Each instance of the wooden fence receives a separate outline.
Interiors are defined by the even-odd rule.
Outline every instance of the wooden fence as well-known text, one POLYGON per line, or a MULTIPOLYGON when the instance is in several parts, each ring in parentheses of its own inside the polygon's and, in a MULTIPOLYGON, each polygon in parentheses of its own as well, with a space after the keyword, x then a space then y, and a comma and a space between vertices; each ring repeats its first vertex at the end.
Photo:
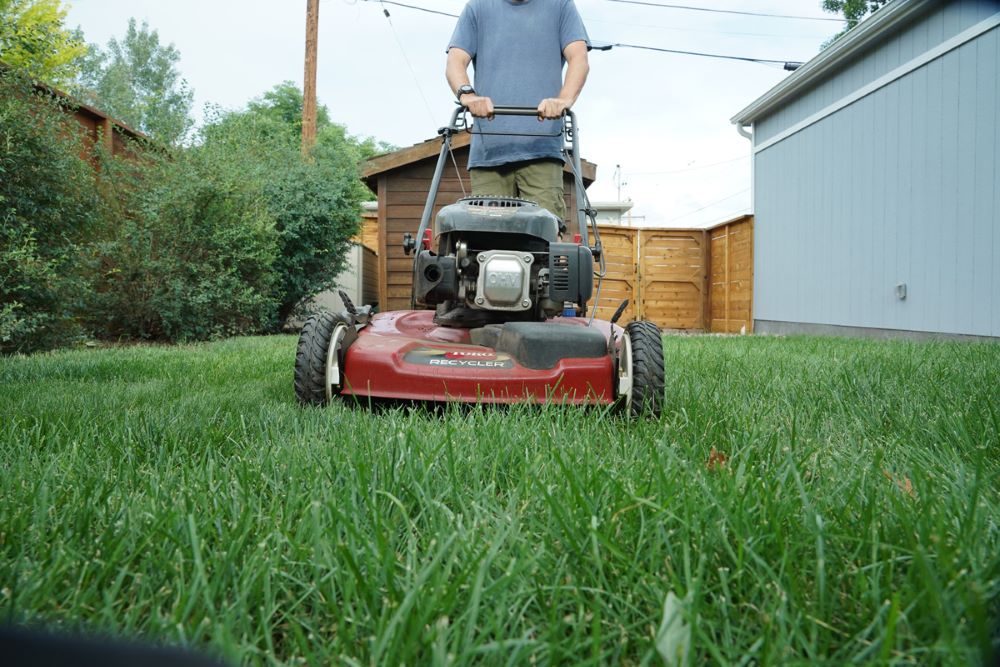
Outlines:
POLYGON ((710 243, 709 274, 711 283, 709 294, 709 330, 713 332, 734 333, 750 333, 753 329, 753 219, 751 215, 741 219, 724 224, 708 231, 710 243))
POLYGON ((676 229, 640 229, 606 226, 600 227, 607 268, 596 305, 598 317, 609 319, 625 298, 631 302, 620 320, 647 319, 666 329, 695 330, 736 333, 752 331, 753 235, 753 217, 743 216, 708 230, 676 229))

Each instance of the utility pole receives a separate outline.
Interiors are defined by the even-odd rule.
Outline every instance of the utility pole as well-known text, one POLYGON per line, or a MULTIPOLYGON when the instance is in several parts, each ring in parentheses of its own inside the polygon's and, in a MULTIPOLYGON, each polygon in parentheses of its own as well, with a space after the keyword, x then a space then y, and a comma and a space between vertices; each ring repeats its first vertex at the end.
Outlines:
POLYGON ((316 140, 317 107, 316 94, 317 60, 318 28, 319 0, 307 0, 306 33, 303 110, 302 121, 302 156, 307 156, 314 145, 316 140))

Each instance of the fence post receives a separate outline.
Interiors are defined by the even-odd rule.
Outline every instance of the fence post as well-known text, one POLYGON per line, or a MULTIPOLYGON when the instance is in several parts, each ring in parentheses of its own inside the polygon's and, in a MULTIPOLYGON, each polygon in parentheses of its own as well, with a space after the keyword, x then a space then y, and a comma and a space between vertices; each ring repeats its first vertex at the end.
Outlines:
POLYGON ((637 229, 634 231, 633 252, 634 272, 635 278, 633 292, 635 319, 637 321, 644 319, 644 310, 642 298, 642 281, 643 279, 641 267, 641 239, 642 235, 641 230, 637 229))
POLYGON ((731 250, 730 244, 731 226, 725 225, 725 244, 724 248, 725 252, 725 272, 724 276, 725 292, 725 332, 730 334, 730 315, 731 317, 730 306, 731 283, 730 276, 731 250))
POLYGON ((711 331, 712 319, 711 321, 712 291, 712 269, 711 265, 712 243, 712 230, 704 230, 702 237, 703 250, 702 255, 702 261, 704 274, 702 294, 702 329, 705 331, 711 331))

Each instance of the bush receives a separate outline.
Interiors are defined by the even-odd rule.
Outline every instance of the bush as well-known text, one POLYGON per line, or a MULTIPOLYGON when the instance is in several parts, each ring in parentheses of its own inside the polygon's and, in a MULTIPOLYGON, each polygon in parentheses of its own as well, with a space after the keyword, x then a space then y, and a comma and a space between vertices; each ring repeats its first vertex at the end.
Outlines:
POLYGON ((147 149, 138 161, 116 158, 107 162, 104 179, 118 207, 116 225, 107 239, 95 242, 91 266, 95 289, 84 319, 100 337, 187 341, 261 332, 273 327, 275 269, 277 240, 273 222, 260 193, 231 170, 221 170, 197 151, 185 151, 169 157, 147 149))
POLYGON ((257 113, 239 112, 214 115, 203 129, 197 145, 166 156, 146 150, 139 162, 114 159, 105 180, 112 184, 113 199, 121 203, 118 226, 108 239, 97 245, 93 277, 98 290, 88 310, 88 324, 102 336, 184 341, 277 330, 305 299, 331 286, 343 266, 351 236, 357 232, 363 191, 357 176, 358 155, 341 132, 341 142, 327 141, 308 162, 301 157, 297 138, 287 124, 257 113))
POLYGON ((245 181, 259 187, 274 222, 278 240, 276 299, 277 303, 276 322, 283 323, 307 298, 333 286, 334 280, 343 268, 351 237, 359 230, 360 204, 369 193, 359 181, 358 167, 361 157, 360 149, 340 126, 329 125, 320 132, 319 141, 309 160, 302 159, 295 125, 252 105, 250 111, 216 115, 205 129, 203 145, 199 148, 219 170, 237 170, 245 181))
POLYGON ((280 116, 260 108, 211 117, 194 146, 167 153, 160 147, 139 144, 117 157, 83 145, 78 123, 49 97, 14 75, 0 77, 0 314, 0 352, 32 351, 61 345, 87 331, 101 338, 185 341, 276 331, 303 300, 332 285, 359 224, 360 203, 367 194, 356 175, 363 148, 335 124, 321 128, 319 144, 310 160, 302 160, 294 128, 280 116))
POLYGON ((95 186, 94 169, 80 155, 89 155, 75 120, 63 112, 50 96, 35 91, 29 82, 11 72, 0 74, 0 353, 29 352, 62 345, 81 334, 74 319, 88 288, 80 273, 81 248, 103 218, 102 203, 95 186))

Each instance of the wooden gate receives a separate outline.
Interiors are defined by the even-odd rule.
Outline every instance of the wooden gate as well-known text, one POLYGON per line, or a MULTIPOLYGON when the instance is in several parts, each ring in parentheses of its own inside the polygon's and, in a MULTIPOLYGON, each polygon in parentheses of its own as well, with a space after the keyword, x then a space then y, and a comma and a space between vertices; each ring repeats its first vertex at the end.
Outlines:
POLYGON ((751 333, 753 328, 752 303, 753 273, 753 227, 752 218, 740 220, 709 230, 711 238, 711 253, 710 330, 714 332, 733 333, 751 333))
POLYGON ((639 231, 639 256, 640 310, 642 317, 658 324, 661 328, 676 329, 704 329, 704 305, 707 288, 704 255, 704 231, 699 229, 693 230, 662 230, 650 229, 639 231))
POLYGON ((624 323, 637 319, 650 320, 665 329, 698 330, 733 333, 752 332, 753 236, 753 216, 743 216, 708 230, 694 229, 641 229, 604 225, 599 228, 608 269, 596 305, 598 318, 608 319, 624 299, 631 301, 620 321, 624 323))

